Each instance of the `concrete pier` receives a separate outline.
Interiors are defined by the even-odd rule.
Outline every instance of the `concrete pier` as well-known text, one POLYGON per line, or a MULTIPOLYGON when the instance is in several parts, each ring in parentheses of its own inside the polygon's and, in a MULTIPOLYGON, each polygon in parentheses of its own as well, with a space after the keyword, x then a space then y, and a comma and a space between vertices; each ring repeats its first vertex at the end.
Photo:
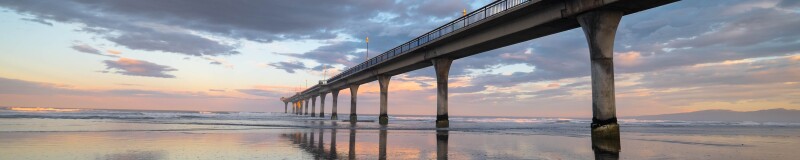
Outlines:
POLYGON ((284 102, 285 104, 285 113, 288 113, 288 103, 290 102, 284 102))
POLYGON ((331 120, 338 120, 337 107, 338 101, 338 97, 339 89, 335 89, 331 91, 332 97, 332 105, 331 120))
POLYGON ((312 96, 311 99, 311 117, 316 117, 315 111, 316 109, 315 110, 316 106, 316 96, 312 96))
POLYGON ((324 116, 325 98, 327 93, 321 93, 320 96, 320 112, 319 117, 324 118, 324 116))
POLYGON ((380 107, 379 124, 383 125, 387 125, 388 123, 387 105, 388 97, 388 87, 391 77, 392 76, 388 76, 382 75, 381 76, 377 76, 378 82, 379 80, 380 90, 380 107))
POLYGON ((292 102, 293 105, 292 110, 292 114, 295 114, 296 112, 296 102, 292 102))
POLYGON ((577 19, 585 34, 590 48, 591 69, 593 114, 593 121, 591 125, 592 133, 592 137, 605 138, 619 138, 619 127, 615 113, 614 71, 613 66, 613 47, 615 35, 617 28, 622 16, 624 15, 622 11, 604 10, 596 10, 579 15, 577 19))
POLYGON ((436 73, 437 87, 437 111, 436 128, 449 128, 448 105, 448 80, 449 70, 453 60, 448 58, 437 58, 432 60, 433 65, 436 73))
POLYGON ((308 115, 309 111, 309 101, 310 101, 309 99, 305 99, 305 103, 303 116, 304 115, 308 115))
POLYGON ((356 109, 357 101, 357 94, 359 85, 350 85, 351 100, 350 115, 349 119, 351 123, 356 123, 357 119, 356 109))

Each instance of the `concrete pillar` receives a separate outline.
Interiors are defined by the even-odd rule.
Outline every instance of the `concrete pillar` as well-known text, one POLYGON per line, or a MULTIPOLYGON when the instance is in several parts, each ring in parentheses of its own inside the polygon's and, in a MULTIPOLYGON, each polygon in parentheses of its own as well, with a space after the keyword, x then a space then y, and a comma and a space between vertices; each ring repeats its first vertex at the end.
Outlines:
POLYGON ((379 133, 379 159, 382 160, 386 160, 386 150, 387 134, 387 130, 386 128, 382 128, 379 133))
POLYGON ((437 58, 432 60, 435 69, 437 82, 437 113, 436 128, 449 128, 448 105, 448 80, 449 70, 453 59, 445 58, 437 58))
POLYGON ((437 160, 447 160, 448 158, 448 151, 449 135, 449 131, 447 130, 438 130, 436 135, 437 141, 437 160))
POLYGON ((285 113, 288 113, 288 103, 290 102, 284 102, 285 104, 285 113))
POLYGON ((377 77, 380 87, 380 107, 379 124, 383 125, 387 125, 388 123, 387 105, 388 97, 388 87, 391 77, 392 76, 386 76, 382 75, 377 77))
POLYGON ((356 123, 357 119, 356 109, 357 93, 359 85, 351 85, 350 88, 351 95, 351 99, 350 118, 350 122, 352 123, 356 123))
POLYGON ((316 117, 315 110, 316 106, 315 108, 316 100, 316 96, 312 96, 311 101, 312 108, 311 109, 311 117, 316 117))
POLYGON ((619 136, 619 128, 616 117, 615 112, 614 72, 613 67, 613 49, 615 34, 619 23, 624 13, 620 11, 604 10, 586 12, 578 16, 578 23, 582 26, 588 42, 590 51, 592 88, 593 117, 593 121, 591 125, 592 132, 592 136, 614 138, 619 136))
POLYGON ((337 111, 338 97, 339 89, 335 89, 331 91, 332 95, 332 112, 331 119, 333 120, 337 120, 338 118, 337 111))
POLYGON ((356 154, 355 147, 355 142, 356 132, 355 128, 351 128, 350 130, 349 139, 349 146, 348 159, 350 160, 354 160, 356 159, 355 152, 356 154))
POLYGON ((320 111, 319 117, 323 118, 324 116, 325 99, 327 93, 323 93, 321 94, 320 95, 320 105, 321 103, 320 108, 321 106, 320 111))
POLYGON ((296 110, 296 102, 292 102, 293 105, 292 110, 293 108, 292 113, 293 114, 295 114, 296 110))
POLYGON ((308 115, 309 111, 309 101, 310 101, 309 99, 305 99, 305 103, 303 116, 304 115, 308 115))

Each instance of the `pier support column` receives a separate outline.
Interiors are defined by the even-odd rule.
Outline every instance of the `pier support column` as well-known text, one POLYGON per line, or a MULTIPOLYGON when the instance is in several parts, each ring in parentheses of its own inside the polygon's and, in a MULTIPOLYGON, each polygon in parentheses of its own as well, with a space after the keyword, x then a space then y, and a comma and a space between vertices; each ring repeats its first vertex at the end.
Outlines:
POLYGON ((288 103, 290 102, 284 102, 285 104, 285 113, 288 113, 288 103))
POLYGON ((352 123, 356 123, 357 119, 356 109, 357 101, 357 93, 359 85, 351 85, 350 87, 351 99, 350 118, 350 122, 352 123))
POLYGON ((338 94, 340 90, 339 89, 335 89, 331 91, 332 95, 332 112, 331 119, 334 120, 338 120, 337 110, 338 98, 338 94))
POLYGON ((387 105, 388 97, 388 87, 391 77, 392 76, 388 76, 382 75, 377 77, 380 87, 380 107, 379 124, 383 125, 387 125, 388 123, 387 105))
POLYGON ((324 93, 320 94, 320 105, 321 103, 320 108, 321 106, 320 111, 319 117, 324 118, 324 112, 325 102, 325 98, 327 93, 324 93))
POLYGON ((296 104, 296 102, 291 102, 293 105, 292 110, 292 114, 296 113, 295 112, 296 104))
POLYGON ((620 11, 606 10, 599 10, 582 14, 577 17, 578 21, 582 27, 588 42, 590 51, 592 88, 593 118, 591 126, 592 133, 592 137, 603 138, 619 139, 619 126, 617 122, 615 107, 614 77, 613 62, 613 50, 615 34, 619 23, 624 13, 620 11))
POLYGON ((315 108, 316 102, 316 96, 312 96, 311 99, 311 106, 312 104, 311 113, 311 117, 316 117, 315 111, 316 109, 315 110, 316 106, 315 108))
POLYGON ((305 103, 303 116, 304 115, 308 115, 309 111, 309 101, 310 101, 309 99, 305 99, 305 103))
POLYGON ((437 58, 432 60, 433 65, 435 69, 437 82, 437 111, 436 128, 449 128, 448 105, 448 79, 449 71, 451 64, 453 60, 448 58, 437 58))

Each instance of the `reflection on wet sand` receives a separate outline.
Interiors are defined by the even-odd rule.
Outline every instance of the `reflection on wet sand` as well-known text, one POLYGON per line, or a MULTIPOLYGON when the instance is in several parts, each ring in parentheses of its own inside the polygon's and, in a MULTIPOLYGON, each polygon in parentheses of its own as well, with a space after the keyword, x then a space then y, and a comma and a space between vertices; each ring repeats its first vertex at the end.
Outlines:
MULTIPOLYGON (((290 141, 303 151, 311 155, 316 159, 339 159, 342 155, 347 154, 347 159, 362 159, 376 156, 375 153, 367 154, 361 153, 369 157, 358 157, 357 148, 361 148, 361 152, 367 151, 372 152, 376 151, 364 147, 375 143, 364 142, 362 141, 357 142, 356 139, 358 130, 353 128, 347 129, 348 135, 347 153, 338 153, 336 144, 337 130, 335 127, 329 129, 323 128, 301 131, 291 134, 284 134, 290 141), (330 132, 329 148, 326 150, 324 138, 326 132, 330 132)), ((591 137, 591 146, 595 159, 602 160, 615 160, 619 159, 619 154, 621 150, 619 137, 603 137, 605 138, 591 137)), ((449 139, 450 131, 446 130, 437 130, 435 133, 435 143, 436 147, 435 155, 436 159, 442 160, 449 159, 448 152, 449 139)), ((383 127, 378 129, 377 154, 377 159, 388 159, 388 153, 387 142, 389 137, 390 129, 383 127)), ((515 157, 519 159, 524 157, 515 157)))
POLYGON ((349 146, 348 159, 352 160, 356 158, 355 152, 355 145, 356 130, 353 128, 350 129, 349 140, 349 146))
POLYGON ((614 137, 603 137, 605 138, 597 137, 591 137, 592 143, 592 149, 595 155, 595 160, 615 160, 619 159, 619 154, 621 150, 620 136, 614 137))
POLYGON ((448 159, 448 151, 449 135, 449 131, 447 130, 439 130, 436 132, 437 152, 437 159, 441 160, 446 159, 448 159))
MULTIPOLYGON (((766 136, 755 129, 701 128, 669 128, 674 129, 715 129, 719 132, 726 131, 736 136, 712 134, 708 133, 690 134, 630 132, 622 134, 622 141, 617 137, 600 139, 586 135, 567 136, 534 134, 529 129, 509 130, 498 133, 480 130, 451 129, 447 131, 388 128, 371 127, 368 123, 352 130, 350 124, 334 121, 303 121, 306 127, 220 130, 198 129, 194 126, 176 127, 170 124, 137 124, 133 127, 128 123, 106 122, 94 120, 65 120, 61 119, 13 120, 3 119, 0 124, 0 159, 195 159, 199 157, 222 159, 349 159, 462 159, 651 159, 789 159, 800 156, 800 152, 793 152, 800 142, 796 137, 800 129, 790 128, 774 133, 778 136, 766 136), (66 128, 61 131, 7 131, 7 126, 26 123, 32 126, 48 125, 69 126, 64 124, 84 124, 78 128, 66 128), (112 127, 154 129, 145 131, 104 131, 112 127), (99 131, 85 130, 85 125, 104 128, 99 131), (177 128, 180 130, 161 130, 161 128, 177 128), (620 153, 622 145, 626 146, 625 151, 620 153), (345 143, 336 141, 346 139, 345 143), (749 135, 743 133, 758 133, 749 135)), ((762 127, 774 132, 775 127, 762 127)))
MULTIPOLYGON (((337 159, 342 156, 337 151, 336 138, 337 130, 335 127, 330 129, 313 129, 303 133, 302 131, 290 134, 283 134, 282 137, 286 138, 296 145, 303 151, 312 155, 316 159, 337 159), (330 146, 329 150, 325 150, 324 145, 324 131, 329 130, 331 137, 329 142, 330 146), (319 133, 318 143, 315 143, 314 139, 317 133, 319 133)), ((449 131, 445 130, 436 131, 436 159, 448 159, 448 149, 449 131)), ((378 159, 387 159, 387 141, 389 130, 386 128, 379 129, 378 152, 378 159)), ((349 135, 347 159, 358 159, 357 154, 356 129, 349 129, 349 135)))
POLYGON ((379 137, 379 159, 381 160, 385 160, 386 158, 386 148, 387 134, 387 129, 384 127, 383 126, 380 130, 379 137))

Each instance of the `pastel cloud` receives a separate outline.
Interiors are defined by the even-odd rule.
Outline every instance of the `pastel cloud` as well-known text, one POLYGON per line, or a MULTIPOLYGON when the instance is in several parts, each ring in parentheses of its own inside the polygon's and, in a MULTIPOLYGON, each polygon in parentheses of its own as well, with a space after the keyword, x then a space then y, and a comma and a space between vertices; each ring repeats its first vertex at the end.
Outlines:
POLYGON ((274 67, 274 68, 286 71, 288 73, 295 73, 295 70, 304 70, 308 69, 304 63, 297 61, 292 61, 288 62, 279 62, 267 64, 270 66, 274 67))
POLYGON ((115 73, 132 76, 154 77, 161 78, 175 78, 175 76, 165 73, 172 71, 179 71, 176 69, 168 66, 156 64, 151 62, 133 59, 125 58, 121 58, 115 61, 109 60, 102 61, 105 63, 107 70, 115 70, 115 73))

